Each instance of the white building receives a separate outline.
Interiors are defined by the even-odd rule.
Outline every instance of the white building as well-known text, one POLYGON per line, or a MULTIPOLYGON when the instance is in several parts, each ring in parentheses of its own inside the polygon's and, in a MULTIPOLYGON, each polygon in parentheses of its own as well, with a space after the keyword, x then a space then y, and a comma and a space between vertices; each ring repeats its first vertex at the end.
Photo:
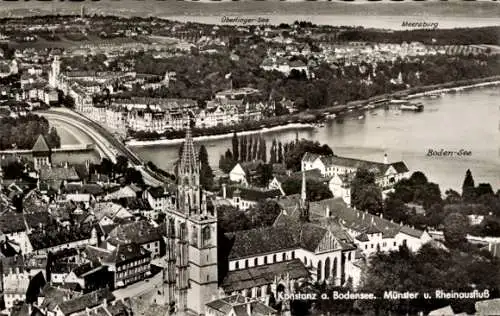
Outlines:
MULTIPOLYGON (((323 176, 332 177, 335 175, 342 175, 354 173, 360 168, 365 168, 369 171, 374 173, 376 183, 384 190, 391 189, 395 183, 408 176, 409 170, 405 163, 401 161, 397 162, 389 163, 385 154, 384 158, 384 162, 382 163, 338 156, 332 155, 327 156, 307 153, 303 156, 301 169, 304 171, 315 169, 320 170, 323 176)), ((339 178, 335 182, 339 183, 339 178)))

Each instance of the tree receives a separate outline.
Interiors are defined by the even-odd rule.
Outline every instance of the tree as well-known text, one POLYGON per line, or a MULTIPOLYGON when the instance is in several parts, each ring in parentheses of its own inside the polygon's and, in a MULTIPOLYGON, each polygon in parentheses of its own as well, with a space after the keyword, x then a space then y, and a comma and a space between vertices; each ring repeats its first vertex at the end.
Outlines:
POLYGON ((419 171, 415 171, 410 177, 410 182, 413 186, 422 185, 428 183, 428 180, 424 173, 423 173, 419 171))
POLYGON ((247 210, 246 215, 252 224, 252 228, 261 227, 267 227, 272 225, 281 211, 281 208, 277 202, 272 200, 260 201, 256 206, 254 206, 247 210))
POLYGON ((283 147, 281 142, 278 143, 277 161, 279 163, 283 163, 284 159, 283 154, 283 147))
POLYGON ((262 138, 260 138, 259 147, 259 155, 260 153, 259 160, 260 158, 263 162, 267 162, 267 148, 265 140, 262 138))
POLYGON ((218 220, 218 225, 221 231, 226 232, 232 232, 251 229, 252 227, 251 223, 245 213, 231 206, 224 205, 217 208, 218 220))
POLYGON ((214 177, 212 169, 209 164, 208 159, 208 153, 206 147, 203 145, 201 145, 199 151, 199 157, 201 166, 200 173, 200 183, 201 187, 207 190, 209 190, 213 187, 214 177))
POLYGON ((487 183, 481 183, 476 187, 475 191, 475 195, 478 199, 479 198, 484 195, 493 195, 493 190, 491 184, 487 183))
POLYGON ((302 159, 305 153, 308 152, 321 155, 333 155, 333 151, 331 149, 328 145, 322 145, 318 142, 314 142, 306 139, 302 139, 288 144, 288 150, 285 150, 285 159, 286 167, 293 170, 298 171, 301 169, 301 165, 302 159))
POLYGON ((274 164, 278 162, 277 157, 277 144, 276 139, 273 139, 270 152, 270 158, 269 162, 272 164, 274 164))
POLYGON ((240 160, 239 151, 238 144, 239 146, 239 140, 237 135, 235 131, 232 138, 232 149, 233 157, 235 161, 239 161, 240 160))
POLYGON ((51 127, 50 131, 47 136, 47 142, 50 148, 59 148, 61 144, 60 136, 59 136, 57 131, 55 127, 51 127))
POLYGON ((259 186, 264 187, 266 187, 269 183, 273 176, 273 169, 272 164, 259 164, 257 167, 258 178, 258 182, 259 186))
POLYGON ((98 172, 102 174, 111 175, 113 171, 113 164, 109 159, 105 158, 103 158, 99 167, 99 171, 98 172))
POLYGON ((468 220, 466 216, 460 213, 455 212, 448 215, 444 220, 444 229, 443 231, 446 242, 453 246, 458 246, 466 242, 466 236, 468 232, 469 225, 468 220))
POLYGON ((236 163, 233 158, 231 151, 228 149, 225 154, 226 155, 221 155, 220 159, 219 160, 219 168, 225 173, 229 173, 235 165, 236 163))
POLYGON ((474 200, 475 196, 475 186, 473 178, 470 170, 468 169, 466 173, 462 188, 462 198, 463 198, 465 202, 471 202, 474 200))
POLYGON ((144 185, 144 182, 142 174, 140 171, 133 168, 127 168, 124 174, 124 178, 125 184, 131 184, 144 185))
POLYGON ((114 169, 116 173, 120 174, 124 174, 128 167, 128 161, 127 157, 123 156, 124 155, 120 155, 116 157, 117 161, 114 169))
MULTIPOLYGON (((207 150, 205 146, 206 145, 201 145, 199 149, 199 152, 198 157, 201 165, 209 165, 209 159, 207 150)), ((232 157, 236 160, 234 155, 233 153, 232 157)))
POLYGON ((241 139, 240 148, 240 161, 244 162, 247 161, 248 161, 248 153, 247 140, 247 136, 243 136, 241 139))
POLYGON ((368 211, 372 213, 377 214, 381 212, 383 204, 382 193, 380 188, 375 182, 375 178, 374 174, 363 168, 358 169, 354 178, 351 184, 351 204, 358 209, 368 211))

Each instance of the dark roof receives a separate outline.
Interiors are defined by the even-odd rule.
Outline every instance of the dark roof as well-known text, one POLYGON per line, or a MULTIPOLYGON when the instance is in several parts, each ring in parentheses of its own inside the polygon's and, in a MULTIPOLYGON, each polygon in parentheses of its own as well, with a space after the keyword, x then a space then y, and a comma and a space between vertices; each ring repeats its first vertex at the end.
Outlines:
POLYGON ((5 234, 10 234, 12 233, 26 231, 27 229, 25 222, 24 217, 22 213, 11 212, 7 212, 0 215, 0 231, 5 234))
POLYGON ((82 292, 83 289, 82 288, 80 284, 76 282, 66 282, 60 285, 61 288, 70 290, 76 292, 82 292))
POLYGON ((217 311, 221 312, 225 315, 227 315, 235 305, 243 304, 247 301, 245 297, 239 294, 221 298, 210 302, 206 304, 209 307, 217 311))
POLYGON ((145 221, 138 221, 135 222, 124 224, 118 226, 110 232, 109 237, 109 241, 113 243, 120 244, 127 244, 131 242, 137 243, 140 245, 160 240, 163 239, 158 229, 149 223, 145 221))
POLYGON ((327 230, 321 227, 309 223, 291 222, 286 225, 281 225, 242 231, 226 234, 226 237, 231 240, 232 246, 229 255, 229 259, 233 259, 252 256, 260 254, 270 253, 301 248, 309 251, 314 252, 323 238, 327 234, 327 230), (269 242, 271 240, 274 242, 269 242))
POLYGON ((46 141, 44 136, 40 134, 37 140, 32 148, 32 152, 35 153, 50 153, 51 150, 46 141))
POLYGON ((398 173, 404 173, 409 172, 409 170, 405 163, 401 161, 400 162, 392 163, 391 164, 398 173))
POLYGON ((111 316, 122 316, 129 315, 130 308, 121 300, 116 300, 110 304, 106 307, 111 316))
POLYGON ((53 286, 49 284, 46 284, 42 291, 40 296, 44 298, 44 299, 40 307, 43 309, 46 308, 49 310, 53 310, 58 305, 65 301, 68 296, 71 298, 79 295, 78 294, 68 289, 65 289, 53 286))
POLYGON ((111 301, 115 299, 115 298, 108 288, 104 288, 90 293, 88 293, 70 300, 60 303, 59 306, 64 315, 69 315, 81 311, 85 310, 87 308, 92 308, 97 306, 103 303, 104 299, 111 301))
POLYGON ((363 233, 359 234, 357 237, 356 235, 356 239, 362 242, 368 242, 369 240, 366 233, 363 233))
POLYGON ((336 221, 341 226, 349 228, 359 232, 374 232, 376 231, 381 232, 384 238, 391 238, 395 237, 397 233, 401 232, 414 237, 420 238, 423 232, 419 230, 406 226, 403 226, 392 222, 382 217, 373 215, 367 212, 355 210, 346 206, 342 199, 332 198, 310 203, 310 213, 316 215, 319 221, 326 216, 325 211, 327 207, 330 209, 332 219, 336 221))
POLYGON ((59 245, 82 240, 90 239, 93 227, 89 225, 84 225, 73 227, 72 226, 71 230, 65 229, 61 229, 55 230, 51 229, 47 229, 47 231, 37 230, 28 235, 34 250, 38 250, 53 247, 59 245))
POLYGON ((72 181, 81 181, 78 175, 73 167, 46 167, 41 169, 40 170, 40 176, 39 176, 41 181, 48 181, 52 180, 57 181, 65 181, 63 180, 72 181))
POLYGON ((39 212, 35 213, 28 213, 24 215, 27 224, 29 228, 38 228, 41 226, 47 226, 50 222, 51 219, 50 215, 46 212, 39 212))
POLYGON ((128 261, 132 261, 137 260, 151 256, 151 253, 138 244, 136 243, 130 243, 125 245, 119 245, 113 250, 111 254, 106 260, 106 262, 111 262, 117 264, 128 261))
POLYGON ((165 194, 165 188, 160 186, 161 187, 156 187, 148 189, 148 191, 151 195, 152 197, 156 199, 164 197, 168 195, 168 194, 169 193, 165 194))
POLYGON ((63 192, 66 193, 79 193, 96 195, 100 195, 104 193, 104 189, 101 185, 93 183, 82 184, 76 183, 67 183, 64 187, 63 192))
POLYGON ((298 258, 290 261, 285 261, 263 266, 256 266, 242 270, 229 271, 223 281, 222 286, 226 292, 231 292, 271 284, 274 282, 276 276, 283 275, 288 273, 291 279, 307 278, 309 276, 309 272, 302 262, 298 258))
POLYGON ((97 265, 95 263, 91 261, 80 265, 72 271, 78 277, 80 277, 92 270, 96 269, 97 268, 101 266, 99 265, 95 266, 97 265))

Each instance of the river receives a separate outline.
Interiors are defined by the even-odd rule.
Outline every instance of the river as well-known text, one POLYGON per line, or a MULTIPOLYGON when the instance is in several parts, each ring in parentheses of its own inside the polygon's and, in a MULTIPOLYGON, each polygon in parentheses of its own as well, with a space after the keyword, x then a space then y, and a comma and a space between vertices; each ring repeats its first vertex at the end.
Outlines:
MULTIPOLYGON (((294 140, 296 136, 328 144, 333 150, 338 155, 382 162, 384 153, 388 155, 390 161, 404 160, 412 172, 418 170, 424 172, 430 180, 439 184, 443 192, 449 188, 460 190, 467 169, 471 169, 476 183, 489 182, 495 190, 500 188, 500 111, 498 100, 500 93, 497 88, 482 88, 451 94, 447 94, 438 99, 422 99, 426 109, 420 113, 378 109, 368 113, 360 120, 358 114, 342 119, 338 118, 329 122, 323 127, 296 131, 288 130, 263 134, 269 148, 275 137, 283 142, 294 140), (469 157, 427 157, 428 149, 457 151, 461 149, 472 152, 469 157)), ((146 160, 151 160, 161 168, 171 171, 178 152, 178 145, 133 146, 134 151, 146 160)), ((217 168, 219 158, 231 145, 231 138, 204 141, 209 153, 209 159, 212 166, 217 168)))

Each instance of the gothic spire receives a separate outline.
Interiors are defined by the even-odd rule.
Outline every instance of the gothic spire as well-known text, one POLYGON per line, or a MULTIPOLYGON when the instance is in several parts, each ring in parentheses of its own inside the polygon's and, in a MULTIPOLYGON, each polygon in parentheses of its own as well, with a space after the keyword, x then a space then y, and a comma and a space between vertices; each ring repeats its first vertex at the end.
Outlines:
POLYGON ((310 221, 309 220, 309 204, 307 200, 306 189, 306 180, 305 173, 306 172, 302 171, 302 186, 301 190, 300 211, 300 217, 301 221, 306 222, 310 221))
POLYGON ((188 174, 197 173, 199 169, 199 166, 197 162, 197 157, 192 137, 191 130, 189 123, 186 130, 186 135, 183 148, 182 155, 179 167, 179 174, 188 174))
POLYGON ((306 193, 306 180, 305 173, 306 172, 302 171, 302 179, 301 196, 301 204, 304 206, 307 198, 306 193))

